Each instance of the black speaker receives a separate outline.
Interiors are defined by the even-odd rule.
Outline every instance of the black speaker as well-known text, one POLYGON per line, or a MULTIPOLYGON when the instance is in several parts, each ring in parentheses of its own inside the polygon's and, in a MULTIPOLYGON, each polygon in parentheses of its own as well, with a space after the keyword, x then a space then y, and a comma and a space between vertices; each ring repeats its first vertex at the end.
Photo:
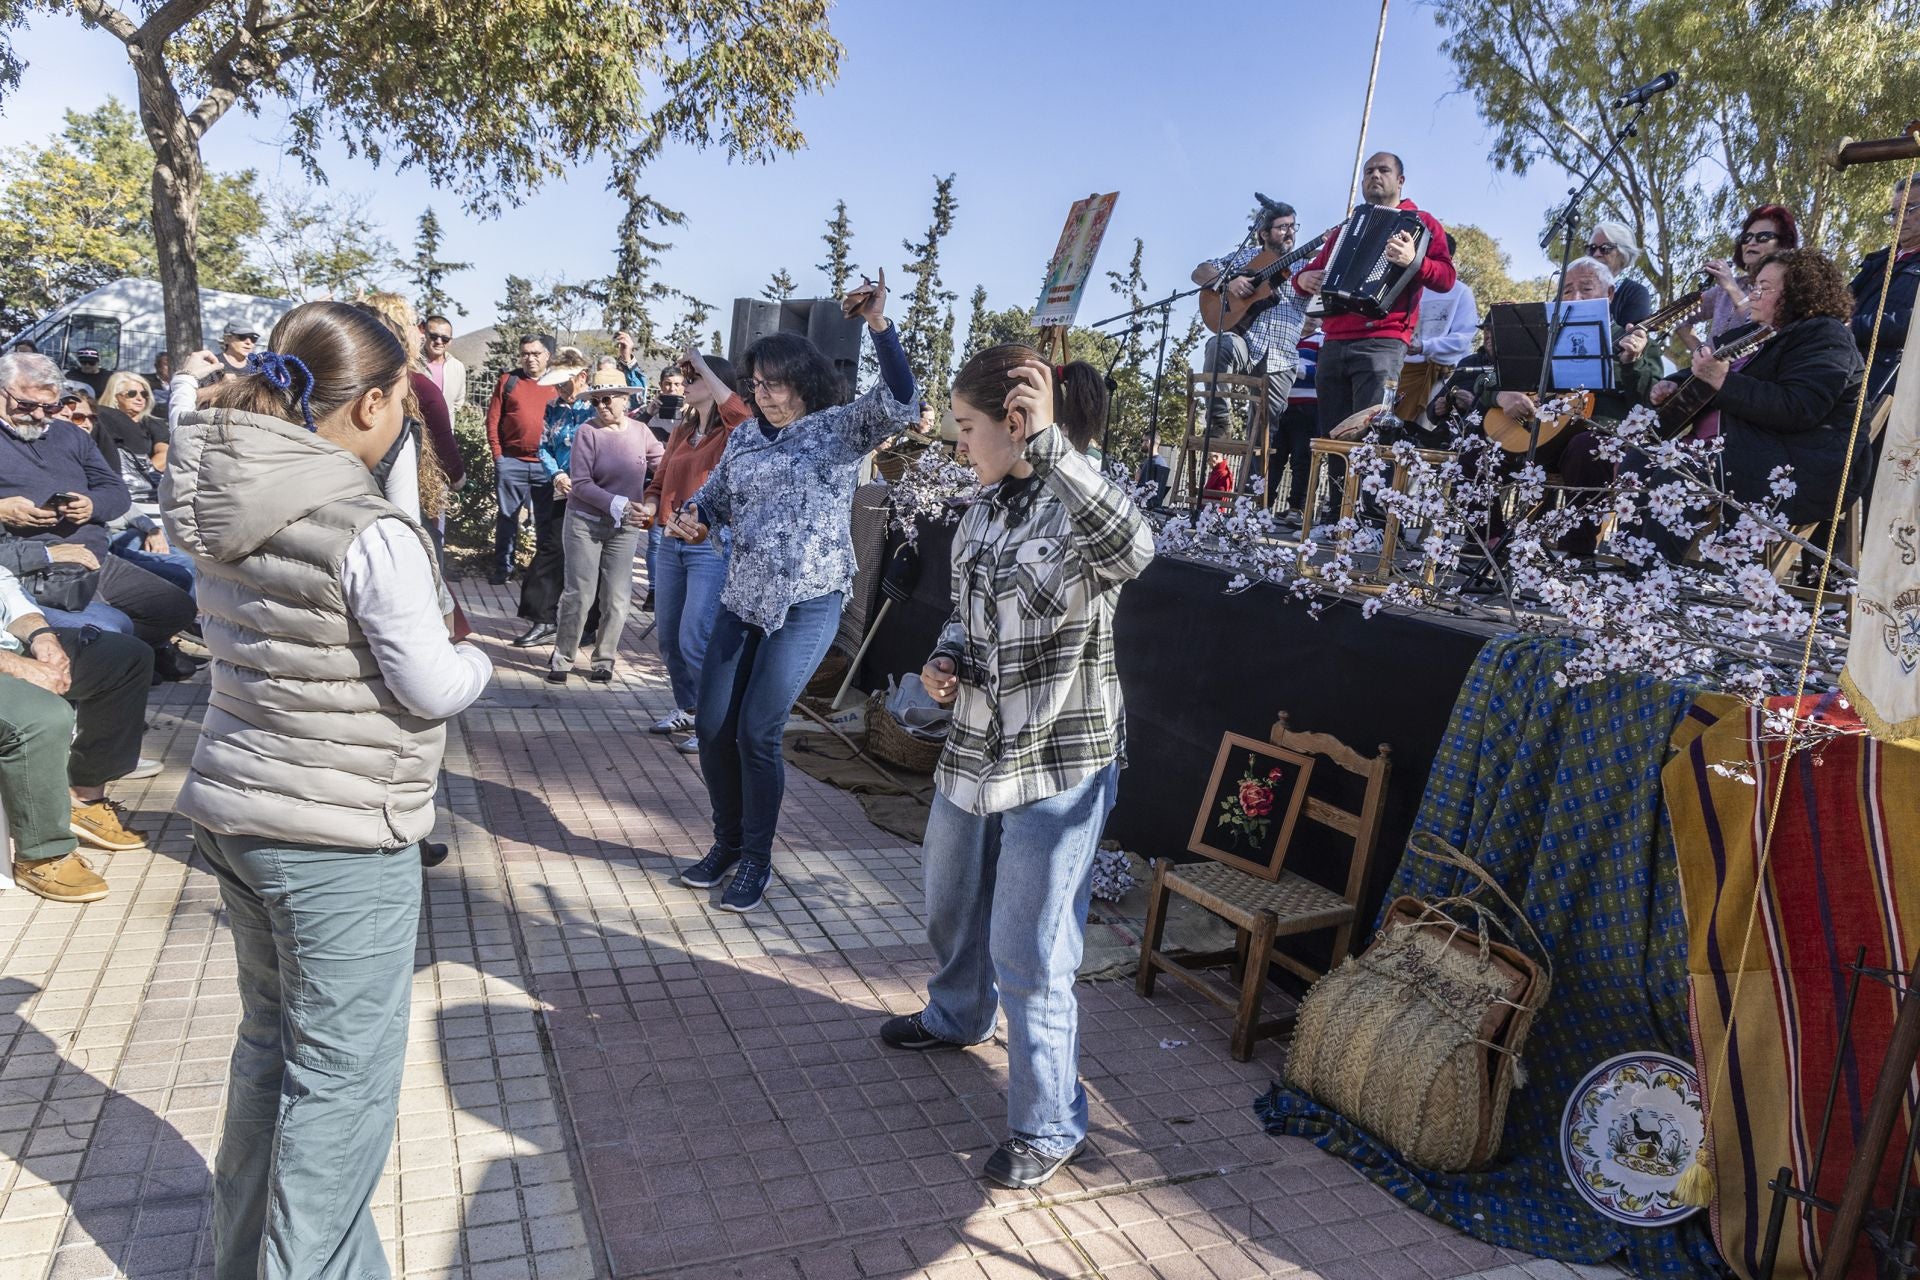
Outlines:
POLYGON ((851 389, 856 383, 865 321, 861 317, 846 318, 838 299, 818 299, 811 302, 807 322, 807 337, 834 365, 851 389))
POLYGON ((783 309, 780 303, 754 298, 736 298, 734 302, 729 346, 726 354, 729 361, 738 365, 747 349, 762 337, 783 330, 783 309))

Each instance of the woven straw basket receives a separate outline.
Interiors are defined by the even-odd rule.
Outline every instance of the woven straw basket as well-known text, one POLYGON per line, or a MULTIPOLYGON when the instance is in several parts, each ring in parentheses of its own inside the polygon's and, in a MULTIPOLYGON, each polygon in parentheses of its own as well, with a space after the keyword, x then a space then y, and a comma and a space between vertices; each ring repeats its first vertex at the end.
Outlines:
POLYGON ((1482 1168, 1496 1156, 1525 1038, 1550 989, 1550 973, 1518 949, 1487 937, 1496 924, 1472 898, 1449 898, 1435 904, 1404 896, 1393 903, 1373 945, 1315 983, 1301 1006, 1285 1070, 1288 1083, 1356 1122, 1419 1167, 1452 1173, 1482 1168), (1474 914, 1480 926, 1477 934, 1441 908, 1474 914))
POLYGON ((928 742, 912 736, 898 723, 887 708, 884 690, 869 696, 866 720, 866 747, 873 756, 885 763, 918 773, 932 773, 944 747, 944 741, 928 742))

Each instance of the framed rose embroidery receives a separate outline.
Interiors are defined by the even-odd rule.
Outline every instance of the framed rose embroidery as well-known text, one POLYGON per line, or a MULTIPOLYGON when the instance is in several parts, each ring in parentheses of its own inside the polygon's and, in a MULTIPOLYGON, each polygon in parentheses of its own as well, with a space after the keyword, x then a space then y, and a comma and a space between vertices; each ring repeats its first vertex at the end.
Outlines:
POLYGON ((1314 758, 1270 743, 1230 733, 1223 736, 1202 805, 1197 816, 1188 850, 1267 880, 1277 880, 1292 833, 1305 800, 1314 758))

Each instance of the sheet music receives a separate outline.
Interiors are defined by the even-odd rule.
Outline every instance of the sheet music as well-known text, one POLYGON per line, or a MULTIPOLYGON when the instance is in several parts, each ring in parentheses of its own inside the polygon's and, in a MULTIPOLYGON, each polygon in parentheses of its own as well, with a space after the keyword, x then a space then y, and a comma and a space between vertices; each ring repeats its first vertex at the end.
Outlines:
POLYGON ((1560 324, 1552 365, 1552 389, 1558 391, 1588 390, 1599 391, 1612 389, 1613 347, 1610 330, 1610 301, 1604 298, 1555 303, 1558 310, 1550 319, 1557 318, 1560 324))

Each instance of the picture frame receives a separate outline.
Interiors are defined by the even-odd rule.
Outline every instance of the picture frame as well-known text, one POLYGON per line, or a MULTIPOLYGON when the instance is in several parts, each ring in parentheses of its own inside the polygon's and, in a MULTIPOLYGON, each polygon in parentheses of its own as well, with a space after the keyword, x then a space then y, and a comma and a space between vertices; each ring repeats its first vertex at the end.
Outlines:
POLYGON ((1315 758, 1266 741, 1229 733, 1223 735, 1188 847, 1190 851, 1268 881, 1278 881, 1294 828, 1305 803, 1315 758))

